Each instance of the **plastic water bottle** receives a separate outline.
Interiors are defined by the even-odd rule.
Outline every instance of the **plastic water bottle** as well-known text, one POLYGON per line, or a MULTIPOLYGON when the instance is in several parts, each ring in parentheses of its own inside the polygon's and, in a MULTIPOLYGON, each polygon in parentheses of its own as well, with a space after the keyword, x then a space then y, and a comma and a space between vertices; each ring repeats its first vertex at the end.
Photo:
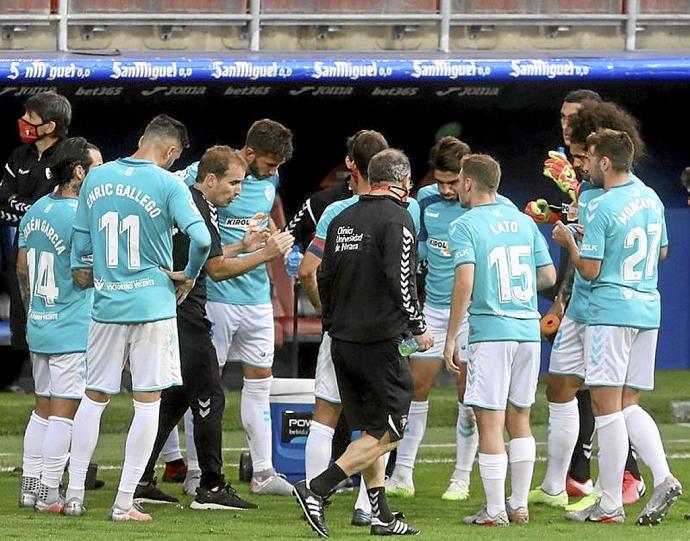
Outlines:
POLYGON ((298 272, 303 256, 298 245, 294 244, 292 248, 287 257, 285 264, 285 268, 286 272, 290 277, 295 278, 298 276, 298 272))
POLYGON ((399 352, 402 357, 407 357, 419 350, 419 346, 414 336, 409 336, 400 343, 398 347, 399 352))
POLYGON ((558 148, 557 146, 556 152, 561 155, 565 157, 566 155, 565 151, 565 147, 561 146, 559 146, 558 148))

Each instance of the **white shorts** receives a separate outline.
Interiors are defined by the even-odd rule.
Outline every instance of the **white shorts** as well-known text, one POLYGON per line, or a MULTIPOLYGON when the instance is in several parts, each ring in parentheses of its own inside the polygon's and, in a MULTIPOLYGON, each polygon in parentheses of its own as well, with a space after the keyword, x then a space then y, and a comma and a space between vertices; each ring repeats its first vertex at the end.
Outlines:
POLYGON ((330 403, 341 405, 341 400, 335 371, 331 353, 331 345, 332 341, 328 333, 325 332, 319 349, 316 366, 315 377, 315 397, 330 403))
POLYGON ((209 301, 206 305, 207 315, 213 325, 212 332, 212 339, 216 351, 218 363, 221 368, 228 362, 239 362, 259 368, 271 368, 273 364, 275 344, 275 334, 273 314, 273 308, 271 304, 250 305, 235 305, 209 301))
POLYGON ((80 400, 84 394, 86 379, 86 353, 82 352, 63 354, 46 355, 31 352, 33 377, 35 386, 35 395, 43 397, 52 397, 66 399, 80 400))
POLYGON ((112 394, 120 393, 123 368, 128 359, 132 378, 132 389, 136 392, 159 391, 172 386, 182 385, 180 366, 179 349, 176 317, 152 322, 133 324, 102 323, 94 321, 90 323, 87 356, 87 389, 112 394))
POLYGON ((640 329, 627 327, 605 326, 587 326, 585 332, 585 369, 586 373, 585 384, 592 386, 630 387, 641 390, 652 390, 654 386, 655 359, 658 329, 640 329))
POLYGON ((586 324, 574 321, 565 316, 560 325, 553 344, 549 364, 549 373, 554 375, 569 376, 575 376, 583 380, 585 379, 585 370, 584 337, 586 324))
POLYGON ((467 385, 464 397, 465 405, 500 411, 505 410, 508 402, 519 408, 531 407, 535 400, 540 364, 540 342, 499 341, 497 342, 481 342, 469 344, 469 361, 467 365, 467 385))
MULTIPOLYGON (((428 328, 434 337, 434 345, 429 349, 423 352, 416 352, 411 356, 413 359, 428 360, 443 360, 443 354, 445 346, 450 309, 441 309, 428 306, 425 306, 423 310, 424 317, 428 328)), ((456 338, 456 346, 458 350, 461 362, 467 363, 467 350, 469 326, 468 321, 468 316, 466 315, 463 321, 458 335, 456 338)))

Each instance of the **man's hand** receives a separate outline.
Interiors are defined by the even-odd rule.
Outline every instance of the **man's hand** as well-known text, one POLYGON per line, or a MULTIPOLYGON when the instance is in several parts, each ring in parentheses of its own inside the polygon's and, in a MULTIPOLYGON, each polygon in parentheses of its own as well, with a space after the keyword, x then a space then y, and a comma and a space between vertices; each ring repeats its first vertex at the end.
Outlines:
POLYGON ((552 237, 555 242, 560 246, 566 249, 570 244, 576 242, 570 229, 559 220, 555 225, 552 232, 552 237))
POLYGON ((291 249, 294 243, 294 238, 292 234, 286 231, 283 232, 275 233, 266 240, 266 244, 264 248, 268 260, 272 260, 278 257, 285 256, 291 249))
POLYGON ((559 213, 552 211, 548 202, 544 199, 536 199, 538 200, 528 202, 524 210, 524 213, 531 217, 537 224, 554 223, 560 219, 559 213))
POLYGON ((72 272, 73 281, 82 289, 93 287, 94 284, 93 279, 93 273, 92 269, 88 268, 83 268, 81 269, 73 269, 72 272))
POLYGON ((161 267, 161 270, 166 273, 174 284, 176 289, 176 294, 177 304, 179 305, 183 303, 187 296, 194 286, 196 279, 188 277, 183 271, 170 271, 161 267))
POLYGON ((432 333, 428 329, 420 335, 415 335, 414 338, 418 345, 418 351, 421 352, 425 351, 433 347, 434 343, 434 337, 432 333))
POLYGON ((576 202, 579 190, 579 183, 576 177, 575 170, 566 157, 559 153, 554 151, 549 151, 549 157, 544 163, 543 175, 555 182, 559 189, 570 197, 572 202, 576 202))
POLYGON ((451 338, 446 340, 443 354, 446 368, 450 372, 456 374, 460 374, 460 369, 457 364, 459 361, 459 357, 457 354, 457 348, 455 339, 451 338))
POLYGON ((264 246, 267 240, 270 236, 268 229, 260 229, 254 226, 250 226, 247 230, 242 241, 242 248, 243 252, 248 253, 254 252, 264 246))

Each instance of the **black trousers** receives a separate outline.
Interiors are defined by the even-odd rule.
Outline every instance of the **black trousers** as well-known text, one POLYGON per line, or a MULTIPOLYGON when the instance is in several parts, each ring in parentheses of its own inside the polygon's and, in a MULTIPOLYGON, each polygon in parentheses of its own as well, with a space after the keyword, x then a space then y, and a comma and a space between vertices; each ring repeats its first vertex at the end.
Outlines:
POLYGON ((173 387, 162 391, 158 431, 152 454, 142 478, 142 482, 149 482, 153 479, 155 463, 171 431, 180 421, 188 407, 192 410, 194 421, 194 440, 197 450, 199 465, 202 473, 201 486, 208 489, 214 488, 225 481, 222 472, 222 421, 225 404, 225 399, 215 351, 210 336, 210 326, 205 322, 190 322, 178 316, 178 327, 181 371, 183 383, 182 387, 173 387))

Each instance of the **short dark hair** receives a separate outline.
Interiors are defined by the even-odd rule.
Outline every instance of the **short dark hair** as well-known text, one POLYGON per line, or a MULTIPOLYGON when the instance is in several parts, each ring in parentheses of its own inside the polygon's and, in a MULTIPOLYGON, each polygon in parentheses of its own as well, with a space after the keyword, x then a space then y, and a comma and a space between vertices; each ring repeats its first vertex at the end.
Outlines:
POLYGON ((599 101, 603 101, 599 93, 595 91, 588 89, 579 89, 568 92, 562 102, 569 103, 581 103, 586 100, 599 101))
POLYGON ((464 158, 462 166, 463 175, 471 178, 481 186, 482 191, 490 192, 496 192, 500 183, 501 173, 500 164, 493 158, 486 154, 470 154, 464 158))
POLYGON ((246 171, 248 166, 247 162, 240 153, 228 146, 222 145, 215 145, 206 150, 199 162, 197 174, 195 182, 202 183, 208 174, 213 174, 218 178, 222 178, 232 165, 238 165, 246 171))
POLYGON ((613 170, 617 172, 627 172, 631 170, 632 166, 634 151, 634 146, 631 138, 626 132, 605 128, 600 128, 596 132, 589 135, 586 142, 588 150, 592 145, 595 149, 595 154, 600 157, 607 157, 611 162, 613 170))
POLYGON ((682 185, 688 190, 690 190, 690 167, 685 167, 681 174, 680 179, 682 185))
POLYGON ((411 168, 409 160, 405 154, 401 151, 396 149, 388 148, 377 153, 370 161, 368 168, 368 176, 369 180, 372 185, 387 183, 400 184, 407 177, 411 175, 411 168))
POLYGON ((471 153, 470 146, 457 138, 452 136, 446 136, 439 140, 432 148, 429 155, 429 165, 435 170, 459 173, 461 169, 461 162, 463 157, 471 153))
POLYGON ((293 135, 290 130, 278 122, 268 119, 263 119, 254 122, 247 133, 245 141, 245 146, 252 148, 258 156, 263 156, 272 155, 279 159, 283 163, 287 161, 292 157, 293 149, 292 139, 293 135))
POLYGON ((171 139, 176 139, 184 149, 189 148, 190 143, 187 129, 183 123, 165 114, 160 114, 153 118, 146 127, 144 133, 144 137, 155 137, 171 139))
POLYGON ((57 185, 62 186, 67 184, 72 180, 74 169, 77 165, 81 165, 87 171, 92 164, 93 160, 89 151, 91 149, 99 150, 95 146, 87 142, 86 138, 80 137, 73 137, 62 140, 58 145, 50 163, 50 168, 51 174, 57 185))
POLYGON ((379 132, 372 130, 361 130, 354 135, 348 138, 348 155, 362 175, 368 176, 368 170, 369 164, 372 158, 381 151, 389 147, 388 143, 384 136, 379 132))
POLYGON ((570 130, 570 139, 572 143, 585 146, 589 135, 601 128, 606 128, 627 133, 633 144, 634 150, 633 163, 637 165, 645 155, 645 144, 640 134, 639 121, 628 112, 616 103, 608 101, 598 101, 586 100, 578 111, 567 119, 570 130))
POLYGON ((24 106, 25 111, 34 113, 41 117, 44 122, 54 122, 56 126, 56 135, 60 138, 67 137, 72 115, 72 110, 70 102, 63 96, 52 91, 47 91, 36 94, 30 97, 25 101, 24 106))

